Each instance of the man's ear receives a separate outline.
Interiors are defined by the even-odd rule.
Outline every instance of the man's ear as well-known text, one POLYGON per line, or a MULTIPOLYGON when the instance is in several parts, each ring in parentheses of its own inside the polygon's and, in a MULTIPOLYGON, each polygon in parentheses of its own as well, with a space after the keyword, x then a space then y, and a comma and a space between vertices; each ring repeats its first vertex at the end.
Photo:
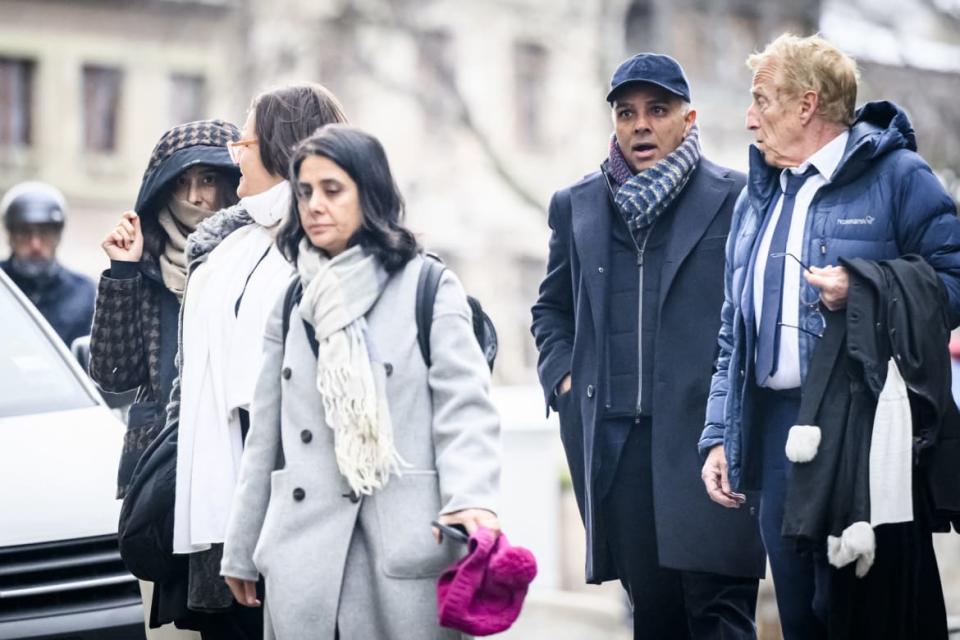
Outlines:
POLYGON ((696 122, 697 113, 696 110, 691 108, 689 109, 684 118, 685 122, 684 132, 684 136, 688 135, 690 131, 696 122))
POLYGON ((817 112, 819 107, 819 96, 817 92, 811 90, 803 93, 798 100, 798 115, 803 125, 807 125, 817 112))

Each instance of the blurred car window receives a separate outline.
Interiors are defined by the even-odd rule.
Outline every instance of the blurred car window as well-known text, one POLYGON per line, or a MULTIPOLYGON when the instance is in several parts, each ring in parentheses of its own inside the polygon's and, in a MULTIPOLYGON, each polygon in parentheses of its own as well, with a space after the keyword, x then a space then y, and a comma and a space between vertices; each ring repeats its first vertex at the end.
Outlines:
POLYGON ((0 316, 3 320, 0 344, 0 417, 5 417, 91 407, 97 404, 74 374, 52 342, 8 287, 4 281, 0 286, 0 316))

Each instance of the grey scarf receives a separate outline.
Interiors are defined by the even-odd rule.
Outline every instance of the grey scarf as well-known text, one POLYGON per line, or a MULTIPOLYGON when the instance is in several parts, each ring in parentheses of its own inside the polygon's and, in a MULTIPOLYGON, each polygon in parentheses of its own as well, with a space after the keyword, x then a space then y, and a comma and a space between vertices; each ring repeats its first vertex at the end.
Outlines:
POLYGON ((389 277, 377 258, 359 246, 353 246, 331 260, 322 254, 305 238, 300 242, 297 267, 304 288, 299 314, 314 327, 318 344, 317 388, 322 398, 326 423, 334 432, 335 452, 338 469, 356 494, 369 494, 386 485, 391 474, 398 473, 404 463, 394 445, 392 424, 387 401, 384 379, 375 377, 368 346, 365 316, 378 299, 389 277))
MULTIPOLYGON (((698 125, 694 125, 682 142, 675 150, 651 167, 632 176, 621 184, 614 198, 615 202, 625 219, 631 232, 641 245, 650 227, 684 189, 701 156, 698 125)), ((616 170, 621 159, 626 165, 615 139, 611 143, 611 156, 608 172, 616 178, 619 174, 616 170)))

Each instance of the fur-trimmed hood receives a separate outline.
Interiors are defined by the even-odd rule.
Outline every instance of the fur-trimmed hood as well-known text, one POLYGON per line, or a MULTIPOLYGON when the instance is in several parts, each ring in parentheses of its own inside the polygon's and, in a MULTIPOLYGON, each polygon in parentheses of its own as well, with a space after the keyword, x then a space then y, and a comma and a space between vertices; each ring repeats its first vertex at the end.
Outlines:
POLYGON ((227 237, 236 230, 254 222, 253 217, 239 204, 220 211, 204 220, 188 238, 185 250, 188 270, 193 268, 194 264, 204 261, 207 255, 227 237))

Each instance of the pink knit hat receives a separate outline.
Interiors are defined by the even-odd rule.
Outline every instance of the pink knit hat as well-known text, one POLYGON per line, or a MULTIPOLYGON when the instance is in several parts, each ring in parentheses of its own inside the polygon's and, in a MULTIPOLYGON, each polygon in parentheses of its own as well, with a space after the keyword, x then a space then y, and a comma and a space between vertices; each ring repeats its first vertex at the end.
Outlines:
POLYGON ((508 629, 518 617, 529 585, 537 574, 536 560, 528 549, 511 546, 505 535, 496 536, 491 530, 481 527, 470 537, 468 554, 439 577, 437 591, 439 625, 477 636, 491 635, 508 629))

